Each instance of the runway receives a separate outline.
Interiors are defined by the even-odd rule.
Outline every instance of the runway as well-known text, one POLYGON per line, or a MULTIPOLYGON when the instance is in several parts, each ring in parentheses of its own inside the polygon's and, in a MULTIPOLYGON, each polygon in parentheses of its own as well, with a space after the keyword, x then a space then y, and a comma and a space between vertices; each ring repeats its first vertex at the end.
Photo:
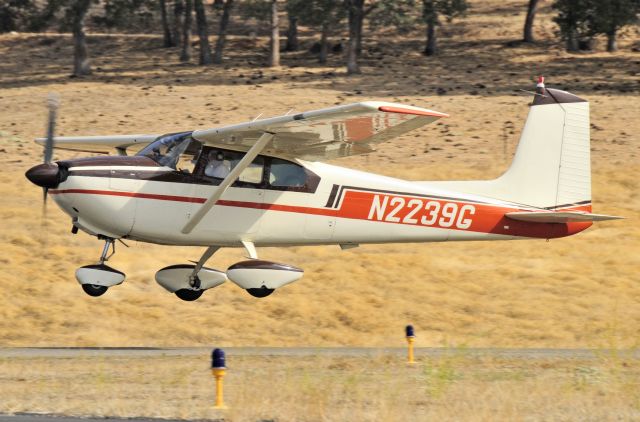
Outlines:
MULTIPOLYGON (((118 421, 143 422, 183 422, 183 421, 171 419, 132 418, 128 419, 114 418, 109 417, 101 418, 90 418, 72 417, 61 415, 21 414, 11 415, 0 415, 0 422, 93 422, 118 421)), ((209 420, 206 422, 214 422, 217 420, 209 420)), ((218 421, 222 421, 224 419, 217 419, 218 421)))
MULTIPOLYGON (((164 348, 142 347, 63 347, 45 348, 36 347, 22 348, 0 348, 0 358, 65 358, 98 356, 103 357, 150 357, 173 356, 197 356, 209 354, 214 347, 209 348, 164 348)), ((415 348, 416 357, 438 357, 453 354, 463 353, 467 356, 522 359, 594 359, 621 351, 611 351, 604 349, 555 349, 541 348, 521 349, 499 348, 415 348)), ((406 347, 389 348, 349 347, 323 347, 319 348, 307 347, 286 348, 274 347, 226 347, 220 345, 215 347, 222 347, 228 356, 287 356, 294 357, 317 356, 361 357, 387 355, 402 355, 406 353, 406 347)), ((625 356, 636 358, 640 358, 640 350, 624 350, 625 356)))

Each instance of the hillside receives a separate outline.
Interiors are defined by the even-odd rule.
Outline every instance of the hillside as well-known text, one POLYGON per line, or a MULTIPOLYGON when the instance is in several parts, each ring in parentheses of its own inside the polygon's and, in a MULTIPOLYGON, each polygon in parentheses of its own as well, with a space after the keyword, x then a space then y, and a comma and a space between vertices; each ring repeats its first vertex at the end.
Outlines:
MULTIPOLYGON (((432 59, 421 56, 422 34, 369 36, 366 41, 362 75, 347 77, 336 54, 325 68, 314 63, 308 52, 283 53, 282 68, 262 69, 263 51, 250 47, 248 36, 231 36, 227 63, 221 68, 179 64, 176 50, 159 48, 159 37, 150 35, 94 35, 89 38, 94 75, 84 79, 69 79, 71 44, 69 35, 14 34, 0 36, 0 198, 0 346, 184 346, 209 345, 260 346, 403 345, 402 328, 407 322, 416 325, 418 346, 456 345, 510 347, 631 347, 640 344, 640 230, 635 223, 640 216, 640 150, 638 108, 640 53, 630 51, 638 30, 628 30, 621 36, 619 53, 566 54, 557 42, 547 6, 537 16, 538 45, 507 47, 506 43, 519 38, 525 10, 523 1, 475 1, 467 17, 445 28, 441 38, 442 54, 432 59), (244 121, 260 114, 272 115, 370 99, 400 102, 450 113, 449 119, 381 145, 375 153, 336 161, 340 165, 416 180, 493 178, 507 167, 526 117, 529 97, 517 89, 531 90, 535 74, 547 75, 547 85, 567 89, 591 101, 594 212, 626 216, 627 220, 602 223, 572 238, 543 241, 364 246, 342 252, 337 246, 260 250, 261 257, 305 268, 305 278, 259 301, 230 283, 208 292, 196 303, 184 303, 157 286, 152 276, 160 267, 199 258, 201 248, 176 248, 132 243, 130 250, 120 246, 110 264, 128 274, 127 281, 97 300, 83 294, 73 275, 76 268, 96 261, 102 243, 82 233, 72 237, 68 218, 50 201, 47 221, 41 218, 41 191, 24 179, 24 171, 41 160, 42 151, 31 140, 44 134, 47 92, 57 91, 63 99, 58 126, 60 135, 170 132, 244 121)), ((209 265, 222 270, 241 259, 244 251, 227 249, 214 256, 209 265)), ((58 151, 57 158, 71 154, 58 151)))

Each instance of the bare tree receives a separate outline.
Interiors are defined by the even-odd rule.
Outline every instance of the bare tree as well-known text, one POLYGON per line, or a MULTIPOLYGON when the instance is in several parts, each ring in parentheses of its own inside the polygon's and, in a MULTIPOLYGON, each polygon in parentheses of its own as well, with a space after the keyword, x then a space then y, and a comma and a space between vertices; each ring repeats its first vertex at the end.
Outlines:
POLYGON ((200 48, 199 55, 199 65, 208 65, 212 63, 211 51, 208 39, 208 32, 205 9, 202 0, 195 0, 194 5, 195 5, 197 28, 199 39, 200 48))
POLYGON ((226 39, 226 33, 230 17, 230 12, 233 5, 233 0, 226 0, 224 3, 222 16, 220 22, 217 41, 216 42, 215 50, 213 59, 213 63, 220 64, 222 63, 223 55, 223 51, 226 39))
POLYGON ((84 30, 84 21, 88 10, 92 0, 75 0, 71 5, 70 12, 72 20, 72 25, 74 44, 74 65, 73 76, 82 76, 91 74, 91 70, 89 62, 86 41, 86 36, 84 30))
POLYGON ((166 0, 159 0, 159 4, 161 12, 161 19, 163 30, 163 46, 166 48, 175 46, 174 42, 169 25, 166 6, 166 0))
POLYGON ((531 43, 535 42, 533 34, 533 24, 536 12, 537 12, 538 0, 529 0, 526 18, 525 21, 523 39, 524 42, 531 43))
POLYGON ((270 47, 270 53, 268 67, 275 67, 280 65, 279 30, 278 5, 277 0, 271 0, 271 4, 270 47))
POLYGON ((180 61, 185 62, 189 62, 191 58, 191 34, 192 18, 193 4, 192 0, 185 0, 184 20, 183 24, 182 41, 182 48, 180 57, 180 61))

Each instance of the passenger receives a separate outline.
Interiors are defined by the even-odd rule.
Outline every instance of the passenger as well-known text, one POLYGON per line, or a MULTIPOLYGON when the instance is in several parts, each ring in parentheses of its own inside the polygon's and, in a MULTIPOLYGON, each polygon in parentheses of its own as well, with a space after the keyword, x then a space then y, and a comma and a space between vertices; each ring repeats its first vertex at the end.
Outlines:
POLYGON ((230 172, 230 163, 228 160, 224 160, 224 154, 219 151, 210 151, 208 155, 208 163, 205 169, 205 175, 211 177, 224 179, 230 172))

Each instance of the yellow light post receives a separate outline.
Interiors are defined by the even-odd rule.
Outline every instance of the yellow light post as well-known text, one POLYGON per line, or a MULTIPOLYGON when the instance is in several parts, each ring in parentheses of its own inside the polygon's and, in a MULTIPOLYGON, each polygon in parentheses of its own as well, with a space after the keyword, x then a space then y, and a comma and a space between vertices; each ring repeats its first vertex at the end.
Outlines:
POLYGON ((212 353, 212 372, 215 378, 216 382, 216 392, 215 409, 226 409, 226 406, 224 405, 223 390, 223 380, 225 373, 226 368, 225 365, 225 354, 223 350, 216 348, 212 353))
POLYGON ((413 364, 415 363, 414 356, 414 344, 415 338, 414 329, 412 325, 407 325, 405 328, 406 339, 408 344, 408 362, 409 364, 413 364))

